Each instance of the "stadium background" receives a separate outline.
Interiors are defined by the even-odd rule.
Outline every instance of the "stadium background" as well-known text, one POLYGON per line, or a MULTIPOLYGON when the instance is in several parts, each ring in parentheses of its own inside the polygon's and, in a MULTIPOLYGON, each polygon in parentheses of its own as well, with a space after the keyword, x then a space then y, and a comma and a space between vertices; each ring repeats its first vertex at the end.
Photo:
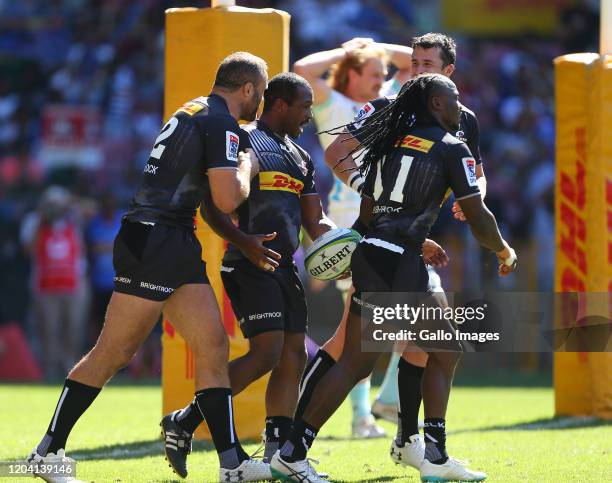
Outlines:
MULTIPOLYGON (((28 283, 33 266, 24 245, 28 219, 37 209, 47 186, 64 186, 74 199, 64 214, 82 234, 88 249, 83 258, 81 301, 83 305, 81 351, 91 344, 100 326, 100 310, 108 294, 108 252, 103 243, 111 229, 101 230, 99 213, 106 209, 114 223, 128 203, 162 121, 163 83, 164 9, 174 7, 208 7, 210 2, 138 1, 33 0, 18 2, 0 1, 0 232, 0 322, 7 331, 20 326, 34 353, 38 355, 41 341, 28 283), (58 128, 56 121, 68 112, 69 121, 58 128)), ((429 31, 443 31, 458 39, 458 68, 453 77, 461 93, 462 102, 479 114, 481 145, 488 183, 487 205, 494 211, 504 232, 522 255, 522 271, 507 280, 497 280, 495 262, 475 245, 465 226, 453 221, 445 208, 432 236, 446 247, 453 262, 441 273, 446 287, 501 287, 506 290, 552 290, 554 265, 554 152, 555 138, 552 58, 569 52, 598 52, 598 2, 562 0, 523 2, 496 0, 362 1, 285 0, 281 1, 238 1, 239 6, 280 8, 291 14, 290 62, 315 51, 333 48, 353 36, 372 37, 379 41, 408 44, 413 36, 429 31)), ((536 380, 549 381, 552 359, 549 354, 502 354, 463 359, 462 371, 484 367, 525 372, 536 380)), ((308 280, 313 338, 321 342, 335 326, 342 302, 333 285, 308 280)), ((158 330, 126 374, 159 378, 161 360, 158 330)), ((332 175, 324 163, 313 125, 298 141, 310 152, 317 165, 318 187, 324 196, 331 186, 332 175)), ((42 375, 53 381, 64 374, 59 369, 42 375)), ((8 347, 0 344, 0 356, 8 347)))
MULTIPOLYGON (((27 247, 32 221, 49 202, 63 200, 61 214, 82 236, 85 243, 77 302, 82 305, 82 317, 78 319, 78 352, 83 353, 98 333, 112 275, 108 249, 122 211, 126 208, 162 122, 164 91, 164 10, 175 7, 209 7, 206 1, 116 0, 0 0, 0 399, 3 403, 0 460, 22 458, 32 447, 53 408, 64 368, 43 368, 40 358, 44 336, 28 284, 34 269, 27 247), (14 385, 14 380, 52 382, 48 384, 14 385), (67 206, 62 192, 48 188, 61 185, 70 196, 67 206)), ((310 53, 335 47, 356 35, 408 45, 412 37, 432 30, 448 33, 458 41, 457 83, 464 103, 478 114, 488 188, 487 202, 521 255, 520 273, 500 282, 493 259, 474 244, 465 226, 452 220, 446 207, 432 235, 448 249, 452 264, 441 273, 445 287, 553 291, 555 262, 555 116, 553 58, 572 52, 599 52, 598 0, 300 0, 258 1, 238 0, 238 5, 255 8, 274 7, 291 13, 290 63, 310 53)), ((452 450, 486 470, 494 481, 607 481, 611 464, 610 425, 596 418, 555 418, 551 354, 466 354, 458 371, 448 419, 453 421, 452 450)), ((74 431, 68 449, 88 480, 156 481, 171 475, 160 471, 161 448, 155 424, 160 414, 161 326, 127 370, 121 372, 74 431)), ((404 481, 411 476, 388 462, 388 440, 346 445, 350 410, 343 405, 324 430, 315 452, 327 459, 324 469, 351 481, 404 481)), ((313 337, 320 342, 335 328, 342 302, 334 287, 307 279, 313 337)), ((318 188, 325 196, 332 182, 312 126, 299 140, 317 163, 318 188)), ((194 478, 211 480, 217 459, 208 444, 197 441, 191 462, 194 478)), ((562 373, 566 395, 590 384, 571 363, 562 373)), ((610 411, 610 384, 601 384, 603 411, 610 411)), ((601 380, 610 379, 609 359, 607 367, 593 370, 601 380)), ((380 381, 383 362, 373 381, 380 381)), ((578 84, 576 76, 566 95, 578 84)))

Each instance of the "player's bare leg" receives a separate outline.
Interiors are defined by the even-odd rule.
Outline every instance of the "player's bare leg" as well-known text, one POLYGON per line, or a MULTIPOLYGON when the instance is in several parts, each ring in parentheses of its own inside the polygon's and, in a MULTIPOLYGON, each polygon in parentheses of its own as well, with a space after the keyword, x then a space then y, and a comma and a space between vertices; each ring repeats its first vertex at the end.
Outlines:
MULTIPOLYGON (((296 417, 300 416, 308 403, 315 386, 326 370, 340 358, 344 345, 346 327, 351 298, 354 291, 352 285, 346 294, 342 318, 333 336, 322 346, 314 360, 308 366, 304 374, 300 388, 300 399, 296 413, 296 417), (318 366, 312 370, 314 365, 318 366)), ((387 434, 384 429, 376 424, 371 412, 369 397, 370 387, 370 375, 357 382, 350 393, 353 412, 352 433, 356 437, 371 438, 383 437, 387 434)))
POLYGON ((113 292, 107 310, 105 321, 101 332, 95 345, 75 366, 68 374, 68 379, 91 386, 100 388, 110 380, 116 373, 120 369, 129 363, 141 345, 148 336, 160 317, 164 302, 153 301, 122 293, 113 292))
MULTIPOLYGON (((112 295, 107 311, 106 319, 101 333, 94 347, 76 364, 67 377, 56 408, 46 433, 37 447, 27 459, 33 462, 51 464, 60 464, 73 461, 64 456, 67 439, 73 427, 101 391, 102 386, 121 368, 127 365, 153 328, 161 313, 163 302, 156 302, 116 292, 112 295)), ((51 475, 39 475, 48 481, 56 481, 51 475)))
POLYGON ((182 430, 176 421, 195 417, 206 419, 219 457, 220 465, 220 479, 231 478, 238 474, 243 475, 245 481, 262 479, 270 474, 266 465, 258 461, 251 460, 241 446, 234 428, 232 396, 228 371, 229 344, 214 293, 210 285, 204 284, 187 284, 178 288, 169 299, 165 307, 165 312, 176 328, 189 345, 193 353, 196 377, 195 383, 196 393, 192 404, 178 414, 174 413, 165 417, 162 421, 166 455, 169 461, 180 476, 187 476, 186 456, 190 452, 192 433, 182 430))
POLYGON ((230 388, 228 373, 229 343, 222 321, 221 316, 214 293, 210 285, 200 284, 188 284, 179 287, 167 301, 164 311, 170 321, 188 344, 193 354, 195 371, 195 391, 215 387, 230 388))
POLYGON ((329 369, 316 386, 309 403, 305 409, 303 417, 295 419, 294 424, 288 439, 279 452, 274 455, 271 462, 273 476, 284 479, 291 475, 298 474, 309 479, 299 481, 322 481, 306 459, 306 455, 316 436, 317 431, 331 416, 344 400, 355 383, 371 372, 380 353, 361 353, 361 316, 349 312, 345 337, 345 344, 340 360, 329 369))
POLYGON ((253 382, 274 369, 278 365, 282 355, 285 337, 285 333, 281 330, 276 330, 259 334, 249 339, 249 351, 244 355, 233 360, 229 364, 229 371, 232 391, 234 395, 238 394, 253 382))

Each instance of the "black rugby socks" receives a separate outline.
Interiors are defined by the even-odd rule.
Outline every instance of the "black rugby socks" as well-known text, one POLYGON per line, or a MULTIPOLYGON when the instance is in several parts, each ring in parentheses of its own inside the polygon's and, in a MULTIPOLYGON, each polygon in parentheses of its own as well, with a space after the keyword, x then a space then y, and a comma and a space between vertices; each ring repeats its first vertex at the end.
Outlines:
POLYGON ((245 460, 250 459, 241 446, 235 431, 233 413, 232 393, 230 388, 209 388, 196 392, 196 404, 207 423, 217 452, 219 457, 221 468, 228 469, 232 469, 236 468, 245 460))
POLYGON ((280 453, 282 459, 288 462, 293 462, 305 459, 308 451, 311 447, 317 434, 319 429, 312 426, 300 419, 295 421, 292 429, 287 440, 281 448, 280 453))
POLYGON ((319 349, 314 357, 307 366, 302 377, 299 388, 299 399, 294 418, 296 420, 301 419, 309 403, 315 388, 318 383, 335 363, 335 361, 324 349, 319 349))
POLYGON ((197 428, 202 422, 204 419, 197 406, 197 395, 203 391, 197 391, 193 400, 190 404, 177 413, 174 419, 177 424, 186 431, 193 434, 197 428))
POLYGON ((403 446, 408 440, 410 436, 418 434, 418 415, 422 399, 421 388, 421 383, 424 371, 424 368, 412 364, 401 358, 398 364, 398 379, 399 401, 398 415, 399 419, 396 438, 396 441, 399 446, 403 446))
POLYGON ((64 449, 69 435, 72 429, 78 420, 88 408, 100 392, 102 388, 92 387, 66 378, 65 383, 53 416, 46 433, 37 448, 37 453, 42 456, 52 453, 57 454, 58 449, 64 449))
POLYGON ((271 459, 275 452, 281 448, 287 439, 291 430, 293 421, 291 418, 283 416, 274 416, 266 418, 265 441, 264 462, 270 462, 271 459))
POLYGON ((424 424, 425 446, 425 459, 435 464, 444 464, 448 459, 445 443, 446 438, 445 429, 445 419, 441 418, 425 418, 424 424))

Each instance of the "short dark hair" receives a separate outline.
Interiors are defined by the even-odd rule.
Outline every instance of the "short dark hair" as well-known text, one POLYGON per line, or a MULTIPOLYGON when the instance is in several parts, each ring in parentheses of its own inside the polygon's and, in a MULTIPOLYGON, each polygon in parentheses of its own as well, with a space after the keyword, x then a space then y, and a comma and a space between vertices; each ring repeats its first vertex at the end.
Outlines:
POLYGON ((413 38, 412 48, 419 47, 425 49, 436 48, 437 46, 440 50, 441 58, 443 62, 443 67, 456 63, 456 42, 450 37, 440 33, 428 33, 422 36, 413 38))
POLYGON ((245 84, 250 82, 254 85, 267 76, 267 65, 264 60, 254 55, 247 52, 235 52, 224 59, 221 63, 217 71, 215 79, 214 86, 231 90, 237 90, 245 84))
POLYGON ((281 99, 290 105, 294 102, 298 93, 298 89, 300 86, 310 90, 312 89, 308 81, 297 74, 290 72, 284 72, 273 77, 269 82, 267 88, 264 93, 264 103, 263 112, 271 109, 277 99, 281 99))

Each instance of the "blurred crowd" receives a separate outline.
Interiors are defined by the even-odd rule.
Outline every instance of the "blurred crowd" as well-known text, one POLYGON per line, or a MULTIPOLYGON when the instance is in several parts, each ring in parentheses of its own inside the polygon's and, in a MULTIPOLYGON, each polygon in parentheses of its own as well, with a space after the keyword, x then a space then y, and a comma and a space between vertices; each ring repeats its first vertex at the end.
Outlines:
MULTIPOLYGON (((172 7, 207 7, 210 2, 149 0, 0 0, 0 229, 0 323, 12 320, 25 324, 51 376, 62 373, 96 336, 112 286, 112 241, 162 122, 164 9, 172 7), (82 150, 59 150, 52 144, 64 127, 52 125, 56 108, 74 109, 82 150), (63 351, 56 351, 54 337, 69 332, 75 336, 63 351), (88 162, 78 163, 79 155, 88 162), (49 146, 56 149, 51 157, 49 146)), ((562 53, 596 50, 597 17, 587 3, 580 2, 560 13, 560 33, 548 38, 525 36, 501 39, 476 39, 453 34, 459 46, 455 77, 463 103, 477 113, 481 130, 481 147, 488 184, 487 204, 495 212, 507 237, 528 249, 535 262, 527 280, 509 282, 522 289, 551 290, 553 264, 554 102, 552 59, 562 53)), ((301 0, 259 1, 237 1, 242 6, 280 8, 291 13, 291 62, 314 51, 334 48, 352 37, 371 37, 378 41, 409 44, 412 36, 440 30, 439 1, 301 0)), ((449 255, 459 261, 472 260, 465 227, 452 219, 446 206, 434 234, 454 248, 449 255)), ((313 126, 299 139, 317 162, 319 188, 325 197, 333 176, 324 163, 313 126)), ((469 269, 446 274, 459 284, 464 277, 475 275, 469 269)))

